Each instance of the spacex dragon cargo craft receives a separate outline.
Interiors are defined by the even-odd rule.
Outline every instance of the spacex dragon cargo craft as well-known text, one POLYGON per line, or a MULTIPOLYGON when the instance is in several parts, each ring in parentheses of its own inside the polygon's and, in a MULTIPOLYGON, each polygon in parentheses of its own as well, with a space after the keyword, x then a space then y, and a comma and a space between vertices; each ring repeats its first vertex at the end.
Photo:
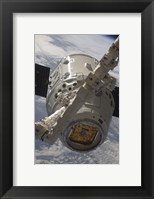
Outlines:
POLYGON ((50 71, 50 68, 49 68, 35 64, 36 68, 35 75, 36 73, 35 90, 37 95, 46 97, 46 107, 48 116, 40 121, 35 123, 35 138, 52 144, 59 138, 68 147, 73 150, 82 151, 88 151, 93 149, 104 142, 107 136, 109 126, 113 115, 119 117, 119 88, 115 87, 116 83, 116 79, 109 74, 109 71, 114 69, 117 65, 119 60, 119 39, 117 38, 115 42, 111 46, 106 54, 99 61, 93 57, 83 54, 74 54, 64 57, 54 71, 50 71))

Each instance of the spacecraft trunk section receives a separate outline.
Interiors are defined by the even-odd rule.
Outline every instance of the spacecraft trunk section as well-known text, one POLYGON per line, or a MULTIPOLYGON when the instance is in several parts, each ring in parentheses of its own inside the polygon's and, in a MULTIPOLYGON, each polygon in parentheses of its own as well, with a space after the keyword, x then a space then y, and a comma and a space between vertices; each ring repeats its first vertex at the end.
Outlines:
POLYGON ((118 64, 119 48, 119 41, 117 40, 110 48, 108 53, 104 55, 100 62, 91 56, 80 54, 74 54, 63 58, 55 70, 50 73, 48 91, 46 101, 47 114, 50 116, 35 124, 37 138, 41 139, 51 144, 59 137, 66 146, 74 150, 83 151, 87 151, 93 149, 105 140, 115 106, 114 99, 111 92, 115 86, 116 80, 107 73, 114 68, 118 64))

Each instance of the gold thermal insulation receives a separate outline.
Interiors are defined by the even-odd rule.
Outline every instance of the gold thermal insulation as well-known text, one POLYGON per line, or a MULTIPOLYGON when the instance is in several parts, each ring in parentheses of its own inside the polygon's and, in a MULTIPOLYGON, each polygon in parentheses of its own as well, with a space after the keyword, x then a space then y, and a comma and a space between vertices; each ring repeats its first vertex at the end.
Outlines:
POLYGON ((78 124, 77 124, 73 126, 69 135, 69 139, 73 142, 74 142, 86 145, 92 144, 97 133, 97 128, 92 126, 80 123, 78 124))

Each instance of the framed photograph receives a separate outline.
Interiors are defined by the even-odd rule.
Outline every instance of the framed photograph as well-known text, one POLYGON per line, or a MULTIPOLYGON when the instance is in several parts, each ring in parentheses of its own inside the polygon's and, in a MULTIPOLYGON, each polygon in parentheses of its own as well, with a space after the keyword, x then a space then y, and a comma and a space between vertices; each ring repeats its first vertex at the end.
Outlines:
POLYGON ((154 142, 153 133, 153 79, 154 75, 153 60, 154 10, 154 1, 143 1, 82 1, 23 0, 1 0, 0 5, 0 23, 1 27, 0 36, 0 52, 1 108, 0 131, 1 149, 0 198, 67 198, 108 198, 153 198, 153 169, 154 165, 153 154, 153 146, 154 142))

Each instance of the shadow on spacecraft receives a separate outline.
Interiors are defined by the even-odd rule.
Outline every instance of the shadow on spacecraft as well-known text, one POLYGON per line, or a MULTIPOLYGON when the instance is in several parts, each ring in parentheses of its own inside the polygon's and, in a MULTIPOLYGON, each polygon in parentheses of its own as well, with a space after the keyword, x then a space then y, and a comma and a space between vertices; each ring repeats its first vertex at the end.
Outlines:
POLYGON ((108 51, 102 58, 100 61, 88 55, 82 54, 74 54, 63 57, 54 71, 50 71, 50 68, 35 63, 35 94, 46 98, 46 109, 49 116, 35 123, 35 138, 46 142, 52 145, 59 137, 64 144, 64 145, 73 150, 80 151, 88 151, 93 149, 104 142, 107 136, 108 130, 112 116, 119 117, 119 87, 116 87, 116 79, 109 74, 109 71, 114 69, 117 65, 119 60, 119 38, 117 38, 108 51))

